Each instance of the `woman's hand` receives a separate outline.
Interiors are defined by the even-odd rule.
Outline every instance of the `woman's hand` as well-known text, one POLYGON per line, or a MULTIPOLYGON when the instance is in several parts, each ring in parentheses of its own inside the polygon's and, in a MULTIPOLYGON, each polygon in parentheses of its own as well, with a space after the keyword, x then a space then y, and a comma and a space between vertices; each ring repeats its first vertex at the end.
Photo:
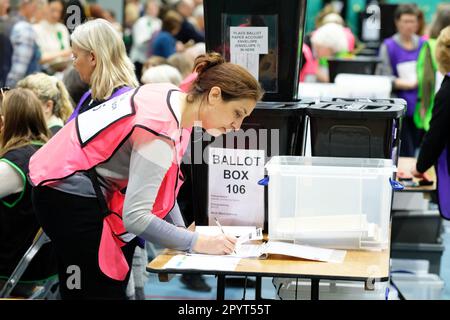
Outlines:
POLYGON ((429 175, 425 173, 420 173, 422 172, 417 171, 416 167, 413 167, 411 170, 411 174, 415 177, 419 179, 427 181, 431 181, 431 179, 429 175))
POLYGON ((234 250, 237 241, 236 237, 229 235, 223 234, 219 234, 221 235, 213 236, 199 235, 197 240, 193 248, 194 251, 198 253, 202 253, 216 255, 231 254, 234 250))

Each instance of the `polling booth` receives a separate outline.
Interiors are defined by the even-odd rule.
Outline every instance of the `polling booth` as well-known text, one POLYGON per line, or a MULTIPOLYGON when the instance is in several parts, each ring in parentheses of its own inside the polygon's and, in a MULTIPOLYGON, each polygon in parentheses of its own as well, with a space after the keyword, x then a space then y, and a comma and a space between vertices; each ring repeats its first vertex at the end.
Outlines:
POLYGON ((305 19, 306 0, 288 0, 284 1, 258 0, 241 1, 231 0, 204 0, 207 51, 214 51, 223 55, 227 61, 243 66, 260 82, 265 92, 263 99, 249 117, 245 118, 240 130, 215 138, 197 128, 192 134, 191 159, 194 210, 197 224, 214 224, 215 217, 224 225, 247 225, 263 227, 267 224, 267 189, 255 183, 265 175, 264 167, 267 159, 275 155, 301 155, 303 150, 304 120, 304 110, 307 105, 314 103, 314 99, 297 99, 300 57, 305 19))

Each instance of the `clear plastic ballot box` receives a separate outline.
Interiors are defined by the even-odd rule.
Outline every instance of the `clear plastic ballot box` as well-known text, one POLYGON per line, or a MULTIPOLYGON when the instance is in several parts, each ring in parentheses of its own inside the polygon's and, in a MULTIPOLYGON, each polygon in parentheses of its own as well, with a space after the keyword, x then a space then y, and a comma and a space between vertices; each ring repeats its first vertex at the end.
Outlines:
POLYGON ((391 179, 396 169, 391 159, 343 158, 275 156, 265 165, 269 175, 268 192, 268 200, 269 240, 286 240, 301 244, 330 248, 374 250, 387 249, 389 244, 389 225, 393 186, 395 182, 391 179))

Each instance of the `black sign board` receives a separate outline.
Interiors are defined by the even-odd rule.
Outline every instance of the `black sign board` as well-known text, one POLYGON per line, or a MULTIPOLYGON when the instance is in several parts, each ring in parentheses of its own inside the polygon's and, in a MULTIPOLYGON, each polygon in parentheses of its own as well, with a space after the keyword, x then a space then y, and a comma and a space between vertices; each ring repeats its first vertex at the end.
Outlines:
POLYGON ((239 64, 247 68, 261 83, 266 93, 263 99, 265 101, 297 101, 298 87, 298 80, 306 7, 306 0, 284 0, 280 1, 268 0, 204 0, 206 47, 207 51, 215 51, 222 54, 227 61, 239 64))

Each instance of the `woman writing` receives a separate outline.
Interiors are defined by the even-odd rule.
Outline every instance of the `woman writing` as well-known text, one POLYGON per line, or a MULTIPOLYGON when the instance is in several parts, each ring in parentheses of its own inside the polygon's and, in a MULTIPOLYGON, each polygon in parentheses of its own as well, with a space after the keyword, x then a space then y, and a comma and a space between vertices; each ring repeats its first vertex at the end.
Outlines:
POLYGON ((205 129, 215 136, 240 128, 243 119, 251 113, 262 94, 261 86, 244 68, 224 61, 220 55, 213 53, 197 57, 195 65, 198 76, 187 93, 180 92, 178 88, 170 84, 148 84, 111 100, 78 116, 75 121, 70 122, 31 160, 29 176, 34 185, 34 204, 42 226, 55 245, 59 263, 59 272, 62 298, 124 298, 135 235, 168 248, 211 254, 224 254, 233 252, 236 239, 227 235, 204 236, 176 226, 183 226, 182 217, 175 205, 176 197, 182 182, 179 165, 188 145, 192 126, 197 122, 205 129), (68 277, 67 268, 72 265, 78 265, 81 271, 81 289, 73 290, 64 287, 68 277), (92 183, 81 188, 72 178, 86 171, 92 183), (47 160, 54 155, 58 157, 58 163, 52 163, 47 160))

